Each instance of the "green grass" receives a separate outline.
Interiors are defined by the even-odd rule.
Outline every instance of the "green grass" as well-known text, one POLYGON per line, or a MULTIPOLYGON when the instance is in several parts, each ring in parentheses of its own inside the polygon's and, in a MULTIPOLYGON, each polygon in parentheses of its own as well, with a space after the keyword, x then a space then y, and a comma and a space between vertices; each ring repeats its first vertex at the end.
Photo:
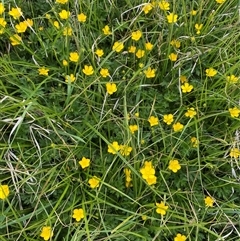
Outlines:
POLYGON ((79 1, 69 0, 64 4, 52 1, 2 1, 5 8, 0 17, 7 22, 2 28, 3 32, 0 36, 0 179, 0 241, 35 240, 44 240, 41 236, 44 227, 51 227, 53 235, 45 240, 73 241, 78 240, 98 240, 121 241, 125 240, 170 241, 240 240, 239 163, 240 152, 239 143, 240 112, 239 101, 240 62, 239 1, 233 0, 220 4, 213 0, 203 1, 169 1, 170 9, 166 11, 159 9, 158 1, 146 15, 142 8, 148 1, 132 0, 91 0, 79 1), (18 34, 15 26, 27 19, 33 19, 33 26, 18 34), (8 12, 17 5, 22 11, 22 17, 14 19, 8 12), (134 53, 128 53, 129 46, 136 46, 136 50, 144 50, 144 56, 138 59, 134 53), (75 209, 83 209, 84 217, 78 222, 72 217, 75 209), (188 83, 193 87, 191 91, 184 93, 182 76, 186 76, 188 83), (165 214, 157 214, 157 204, 162 202, 168 207, 165 214), (119 53, 111 49, 116 41, 122 42, 125 46, 119 53), (152 173, 157 180, 153 183, 142 175, 143 170, 152 173), (168 23, 167 17, 172 12, 178 15, 177 23, 168 23), (78 162, 84 157, 90 159, 90 165, 83 169, 78 162), (142 37, 136 42, 131 37, 132 31, 142 31, 142 37), (92 188, 88 181, 95 176, 100 180, 98 187, 92 188), (173 173, 170 160, 178 160, 180 169, 173 173), (80 56, 77 62, 69 61, 70 52, 77 52, 80 56), (116 85, 116 90, 112 95, 105 87, 108 82, 116 85), (64 9, 71 12, 71 16, 65 20, 58 15, 64 9), (84 65, 92 66, 94 71, 91 75, 83 74, 84 65), (169 125, 163 121, 166 114, 172 114, 174 119, 169 125), (189 108, 194 108, 196 115, 190 119, 185 114, 189 108), (147 78, 146 72, 150 66, 155 72, 154 78, 147 78), (205 71, 210 68, 217 70, 217 74, 210 78, 205 71), (99 73, 102 68, 108 69, 110 74, 106 79, 99 73), (83 12, 87 17, 85 22, 79 22, 77 16, 83 12), (179 121, 184 127, 178 131, 174 131, 173 126, 179 121), (72 27, 72 36, 64 36, 64 29, 72 27), (9 185, 9 195, 3 196, 3 185, 9 185), (100 59, 94 52, 101 48, 105 53, 100 59), (158 120, 156 125, 151 126, 149 120, 152 115, 158 120), (23 41, 11 44, 18 39, 9 39, 17 33, 23 41), (45 75, 40 75, 38 70, 44 67, 50 71, 45 75), (110 27, 111 35, 103 35, 105 25, 110 27), (76 78, 74 82, 64 80, 71 73, 76 78), (171 61, 168 56, 172 53, 177 54, 177 61, 171 61), (173 39, 181 42, 179 48, 170 44, 173 39), (198 35, 194 24, 204 24, 198 35), (143 168, 147 161, 152 163, 151 171, 143 168), (131 173, 127 184, 125 172, 126 167, 131 173), (137 125, 137 131, 131 133, 129 125, 137 125), (208 207, 205 202, 206 197, 215 202, 208 207), (153 46, 152 50, 146 50, 145 45, 149 41, 153 46), (228 81, 230 75, 236 76, 235 81, 228 81), (196 145, 190 141, 193 136, 197 139, 196 145), (113 142, 119 142, 114 148, 110 149, 113 142), (68 66, 63 66, 63 60, 67 60, 68 66), (234 117, 231 109, 237 107, 234 117), (128 148, 129 153, 124 153, 123 147, 128 148), (56 20, 59 24, 59 28, 53 25, 56 20), (191 10, 197 10, 196 15, 191 14, 191 10), (181 240, 176 234, 184 235, 181 240))

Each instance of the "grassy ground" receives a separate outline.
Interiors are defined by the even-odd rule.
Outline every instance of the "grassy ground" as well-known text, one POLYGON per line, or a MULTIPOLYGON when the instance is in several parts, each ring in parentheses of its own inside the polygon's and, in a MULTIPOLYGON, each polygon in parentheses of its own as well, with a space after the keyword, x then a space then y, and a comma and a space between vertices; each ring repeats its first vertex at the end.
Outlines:
POLYGON ((125 240, 170 241, 240 240, 240 201, 239 126, 240 105, 239 92, 240 37, 239 0, 163 1, 115 0, 51 0, 45 1, 7 0, 0 3, 0 129, 0 241, 62 240, 66 241, 91 240, 121 241, 125 240))

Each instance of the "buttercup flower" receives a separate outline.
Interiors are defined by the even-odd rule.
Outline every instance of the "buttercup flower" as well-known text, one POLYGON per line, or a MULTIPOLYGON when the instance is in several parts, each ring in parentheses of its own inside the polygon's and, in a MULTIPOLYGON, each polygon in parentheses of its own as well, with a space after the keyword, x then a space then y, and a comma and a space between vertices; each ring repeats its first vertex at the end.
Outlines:
POLYGON ((79 54, 76 52, 71 52, 69 58, 70 61, 74 62, 78 62, 79 58, 79 54))
POLYGON ((150 185, 156 184, 157 178, 155 175, 155 170, 153 166, 152 167, 152 162, 150 161, 146 161, 145 160, 144 165, 140 170, 141 175, 142 173, 142 178, 150 185))
POLYGON ((58 21, 54 21, 53 24, 58 30, 60 27, 59 22, 58 21))
POLYGON ((176 23, 177 21, 178 15, 173 13, 171 13, 167 15, 167 19, 168 23, 176 23))
POLYGON ((28 18, 23 22, 29 27, 32 27, 33 25, 33 20, 28 18))
POLYGON ((178 49, 179 47, 180 49, 181 43, 179 40, 174 39, 170 42, 170 46, 171 45, 174 47, 178 49))
POLYGON ((68 75, 66 75, 65 78, 65 82, 68 83, 68 82, 73 83, 76 79, 74 75, 72 74, 68 75))
POLYGON ((124 171, 125 176, 125 180, 126 182, 125 183, 127 188, 132 186, 131 170, 127 168, 125 168, 124 171))
POLYGON ((187 237, 186 236, 179 233, 178 233, 174 239, 174 241, 186 241, 187 237))
POLYGON ((195 137, 191 137, 191 142, 193 147, 197 147, 199 143, 198 139, 195 137))
POLYGON ((153 7, 151 3, 148 3, 144 5, 142 9, 145 14, 147 14, 151 11, 153 7))
POLYGON ((134 134, 134 132, 138 131, 138 126, 136 125, 130 125, 129 128, 131 133, 134 134))
POLYGON ((120 153, 124 156, 129 156, 132 150, 132 147, 125 145, 120 145, 120 153))
POLYGON ((70 27, 65 27, 63 31, 63 35, 66 36, 72 36, 72 28, 70 27))
POLYGON ((83 169, 89 166, 90 166, 90 159, 83 157, 79 162, 79 164, 82 168, 83 169))
POLYGON ((131 53, 135 53, 136 49, 136 47, 135 46, 131 46, 128 48, 128 52, 131 53))
POLYGON ((145 43, 145 46, 146 50, 151 51, 153 48, 153 44, 149 43, 151 42, 146 42, 148 43, 145 43))
POLYGON ((68 66, 68 61, 64 59, 62 62, 63 66, 68 66))
POLYGON ((208 196, 204 199, 204 200, 206 207, 213 207, 214 199, 208 196))
POLYGON ((142 58, 144 56, 145 52, 144 50, 139 49, 136 53, 136 57, 138 58, 142 58))
POLYGON ((124 46, 125 45, 121 42, 116 41, 113 46, 112 49, 113 51, 120 52, 123 50, 124 46))
POLYGON ((192 91, 193 87, 193 86, 186 82, 186 84, 185 82, 182 86, 181 84, 181 87, 183 93, 188 93, 192 91))
POLYGON ((158 125, 158 118, 153 116, 150 116, 148 120, 148 122, 149 122, 151 127, 157 125, 158 125))
POLYGON ((106 89, 108 94, 111 95, 117 91, 117 87, 115 83, 107 83, 106 85, 106 89))
POLYGON ((170 4, 166 1, 160 1, 159 3, 159 7, 160 9, 165 11, 170 10, 170 4))
POLYGON ((227 0, 216 0, 217 3, 222 4, 227 0))
POLYGON ((183 130, 182 129, 185 127, 179 122, 176 122, 178 123, 173 124, 173 128, 174 132, 178 132, 183 130))
MULTIPOLYGON (((231 76, 227 76, 226 78, 229 83, 235 83, 233 84, 237 83, 239 78, 234 75, 229 75, 231 76)), ((1 22, 0 24, 1 26, 1 22)))
POLYGON ((0 199, 4 200, 5 199, 9 196, 10 191, 9 190, 9 186, 7 185, 0 185, 0 199))
POLYGON ((89 76, 93 74, 94 72, 93 67, 91 65, 87 66, 89 65, 84 65, 84 69, 82 70, 85 75, 89 76))
POLYGON ((155 71, 155 69, 151 69, 151 67, 148 67, 148 69, 143 71, 146 76, 146 78, 154 78, 155 76, 156 69, 155 71))
POLYGON ((240 111, 240 109, 236 107, 232 108, 229 108, 229 110, 231 117, 234 117, 232 118, 237 117, 235 118, 239 117, 240 111))
POLYGON ((185 114, 186 118, 187 117, 193 118, 197 113, 193 107, 189 108, 188 108, 187 112, 185 114))
POLYGON ((240 155, 240 150, 237 148, 232 148, 230 151, 230 152, 229 156, 234 158, 238 158, 240 155))
POLYGON ((195 16, 197 14, 197 10, 193 10, 189 12, 191 13, 190 14, 193 16, 195 16))
POLYGON ((84 210, 80 208, 81 209, 75 209, 74 208, 72 217, 75 219, 76 219, 77 223, 78 222, 82 219, 84 218, 84 210))
POLYGON ((62 10, 59 14, 60 18, 64 20, 68 19, 70 16, 70 11, 62 10))
POLYGON ((163 203, 165 202, 161 201, 161 203, 156 203, 156 208, 157 206, 156 211, 157 213, 163 215, 165 215, 168 208, 168 206, 163 203))
POLYGON ((81 13, 77 15, 78 21, 81 22, 86 22, 87 16, 85 14, 81 13))
POLYGON ((111 33, 110 28, 107 24, 102 30, 105 36, 106 35, 110 35, 111 33))
POLYGON ((40 237, 41 237, 46 241, 50 239, 53 235, 53 232, 50 226, 46 226, 42 228, 42 233, 41 231, 40 237))
POLYGON ((136 30, 138 31, 132 32, 131 36, 132 40, 138 41, 141 37, 142 36, 142 32, 140 30, 136 30))
POLYGON ((4 3, 0 3, 0 14, 3 14, 5 10, 5 8, 3 4, 4 3))
POLYGON ((175 62, 176 61, 178 56, 176 55, 178 54, 172 53, 168 56, 171 61, 175 62))
POLYGON ((11 11, 9 11, 9 15, 10 15, 15 19, 21 18, 19 17, 22 16, 23 12, 22 14, 21 8, 17 8, 19 7, 15 8, 11 8, 11 11))
POLYGON ((118 153, 116 152, 120 150, 120 146, 119 146, 118 142, 114 141, 112 144, 108 145, 108 153, 114 154, 118 153))
POLYGON ((101 76, 104 78, 107 78, 105 77, 110 76, 108 69, 102 68, 100 71, 101 76))
POLYGON ((14 35, 10 37, 11 44, 14 46, 17 45, 21 44, 22 39, 18 34, 14 34, 14 35))
POLYGON ((181 75, 180 78, 181 83, 184 83, 188 81, 186 76, 185 75, 181 75))
POLYGON ((0 33, 2 34, 4 31, 4 29, 7 23, 4 18, 0 18, 0 33))
POLYGON ((205 70, 206 74, 206 76, 211 77, 215 76, 217 74, 217 70, 214 69, 214 68, 210 68, 205 70))
POLYGON ((173 121, 174 119, 172 114, 167 114, 163 116, 163 122, 164 122, 168 125, 170 125, 173 121))
POLYGON ((200 32, 203 26, 203 24, 195 24, 195 28, 197 32, 197 34, 200 34, 200 32))
POLYGON ((68 0, 56 0, 56 3, 64 4, 68 2, 68 0))
POLYGON ((95 53, 99 58, 103 56, 104 55, 104 51, 101 49, 97 49, 95 52, 95 53))
POLYGON ((39 75, 41 75, 48 76, 49 69, 48 69, 44 67, 38 69, 39 75))
POLYGON ((175 173, 179 170, 181 169, 181 167, 178 161, 179 160, 170 160, 168 168, 175 173))
POLYGON ((28 25, 24 22, 20 22, 19 24, 15 25, 15 26, 17 33, 24 33, 27 29, 28 25))
POLYGON ((100 182, 100 179, 97 177, 95 176, 91 178, 91 180, 90 178, 88 182, 91 188, 93 189, 98 187, 100 182))

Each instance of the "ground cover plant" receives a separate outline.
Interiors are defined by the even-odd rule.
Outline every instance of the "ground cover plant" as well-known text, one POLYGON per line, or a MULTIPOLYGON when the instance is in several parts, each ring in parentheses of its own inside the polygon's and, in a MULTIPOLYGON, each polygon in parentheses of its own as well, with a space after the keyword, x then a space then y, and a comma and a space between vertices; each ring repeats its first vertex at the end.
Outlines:
POLYGON ((240 240, 240 168, 239 125, 240 106, 239 91, 240 37, 239 0, 205 0, 193 1, 183 0, 155 1, 125 0, 42 0, 38 1, 22 0, 7 0, 0 3, 0 154, 0 241, 35 240, 62 240, 66 241, 89 240, 112 240, 116 241, 131 240, 181 241, 222 240, 240 240))

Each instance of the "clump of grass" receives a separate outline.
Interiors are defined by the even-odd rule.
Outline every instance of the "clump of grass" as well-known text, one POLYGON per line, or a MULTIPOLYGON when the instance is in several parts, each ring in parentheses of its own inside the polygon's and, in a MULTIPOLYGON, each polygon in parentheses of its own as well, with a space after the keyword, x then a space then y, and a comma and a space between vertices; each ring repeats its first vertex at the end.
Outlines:
POLYGON ((45 2, 21 1, 10 1, 0 4, 1 57, 0 62, 1 79, 0 92, 1 116, 0 205, 2 214, 0 220, 0 240, 157 240, 235 240, 240 237, 238 210, 240 206, 239 200, 239 117, 240 113, 239 100, 239 27, 238 1, 160 1, 144 2, 136 0, 130 1, 89 1, 58 0, 45 2))

